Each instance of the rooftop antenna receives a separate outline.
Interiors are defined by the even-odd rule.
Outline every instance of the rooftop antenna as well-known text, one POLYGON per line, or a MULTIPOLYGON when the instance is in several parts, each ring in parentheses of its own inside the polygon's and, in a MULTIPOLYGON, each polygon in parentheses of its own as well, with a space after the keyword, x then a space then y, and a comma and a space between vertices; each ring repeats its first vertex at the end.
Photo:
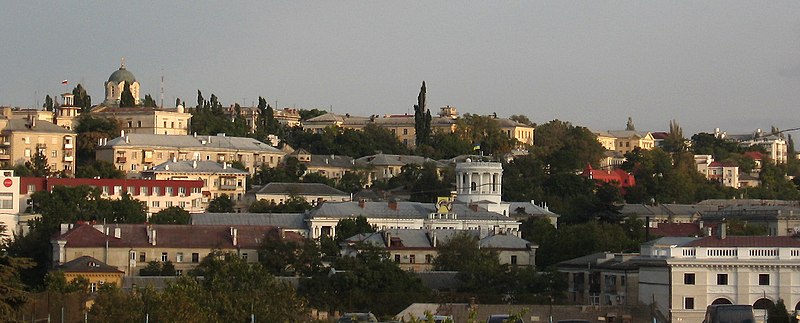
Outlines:
POLYGON ((161 102, 160 105, 163 110, 164 106, 164 70, 162 66, 161 70, 162 74, 161 72, 160 92, 160 98, 161 102))

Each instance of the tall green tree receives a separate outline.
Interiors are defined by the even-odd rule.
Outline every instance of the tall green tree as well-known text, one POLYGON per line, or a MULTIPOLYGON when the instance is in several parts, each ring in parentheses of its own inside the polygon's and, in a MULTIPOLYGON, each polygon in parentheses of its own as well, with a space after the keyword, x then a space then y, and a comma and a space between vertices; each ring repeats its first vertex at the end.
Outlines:
POLYGON ((43 108, 47 111, 53 111, 54 107, 54 101, 52 97, 49 96, 51 95, 46 95, 43 105, 43 108))
POLYGON ((119 105, 121 107, 135 107, 136 105, 136 101, 130 89, 130 85, 128 82, 124 82, 123 91, 122 91, 120 100, 119 105))
POLYGON ((190 224, 191 218, 189 212, 180 207, 176 206, 173 206, 162 210, 152 215, 149 220, 149 223, 156 224, 190 224))
POLYGON ((74 100, 73 104, 77 107, 81 107, 81 114, 89 111, 91 107, 91 96, 87 92, 83 86, 79 83, 72 91, 74 97, 73 101, 74 100))
POLYGON ((375 232, 375 227, 368 223, 366 217, 362 216, 358 216, 354 218, 348 218, 339 220, 335 228, 335 240, 337 243, 342 241, 355 235, 362 233, 368 233, 375 232))
POLYGON ((157 107, 157 104, 150 94, 146 94, 144 100, 142 104, 142 106, 147 107, 157 107))
POLYGON ((685 151, 687 147, 686 140, 683 135, 683 132, 681 127, 675 120, 671 120, 669 126, 669 132, 667 137, 664 141, 663 145, 663 149, 668 152, 672 153, 685 151))
POLYGON ((788 312, 783 299, 778 299, 775 305, 768 309, 768 316, 767 323, 788 323, 793 322, 788 312))
POLYGON ((427 108, 426 103, 426 83, 423 81, 418 97, 417 103, 414 107, 415 113, 415 131, 416 137, 415 142, 417 146, 429 144, 431 133, 431 122, 432 118, 430 112, 427 108))
POLYGON ((36 151, 30 161, 26 162, 26 166, 31 170, 31 175, 35 177, 45 177, 50 176, 53 172, 50 167, 46 154, 46 149, 37 147, 36 151))
POLYGON ((207 208, 207 212, 214 213, 230 213, 234 212, 234 203, 232 199, 226 194, 222 194, 216 198, 212 199, 209 203, 207 208))
POLYGON ((302 241, 290 240, 278 234, 266 234, 258 251, 259 257, 259 261, 265 269, 274 275, 287 276, 285 275, 307 277, 320 271, 322 267, 322 260, 320 250, 315 240, 311 239, 306 239, 302 241))
POLYGON ((16 317, 19 310, 28 301, 28 294, 26 291, 26 287, 21 278, 21 272, 27 270, 33 266, 30 259, 12 256, 8 251, 6 227, 0 223, 0 316, 7 319, 16 317))
POLYGON ((122 127, 120 121, 110 118, 95 117, 85 112, 78 117, 78 126, 74 129, 77 134, 76 145, 76 158, 78 166, 88 164, 95 160, 95 152, 100 140, 108 140, 120 136, 122 127))

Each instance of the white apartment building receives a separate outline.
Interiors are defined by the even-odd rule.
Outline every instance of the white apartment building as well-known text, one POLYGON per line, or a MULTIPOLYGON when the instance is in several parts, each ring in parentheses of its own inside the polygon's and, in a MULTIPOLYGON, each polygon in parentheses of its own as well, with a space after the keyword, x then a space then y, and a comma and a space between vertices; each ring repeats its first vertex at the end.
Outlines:
POLYGON ((748 304, 754 306, 757 322, 765 321, 766 310, 781 298, 789 311, 800 308, 800 241, 791 237, 753 236, 726 236, 723 223, 718 235, 695 238, 663 238, 643 245, 639 259, 639 302, 652 305, 672 322, 701 322, 707 306, 713 304, 748 304))

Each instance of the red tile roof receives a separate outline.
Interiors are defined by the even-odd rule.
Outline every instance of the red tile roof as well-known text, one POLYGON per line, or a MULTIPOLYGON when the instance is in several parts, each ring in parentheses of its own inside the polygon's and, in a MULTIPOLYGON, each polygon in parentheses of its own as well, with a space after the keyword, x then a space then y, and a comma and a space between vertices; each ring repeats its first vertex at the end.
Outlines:
MULTIPOLYGON (((229 249, 240 248, 257 248, 266 234, 275 235, 281 234, 280 228, 272 226, 228 226, 206 225, 151 225, 150 227, 156 231, 156 247, 229 249), (231 235, 231 227, 236 228, 238 245, 234 247, 231 235)), ((104 226, 109 230, 107 235, 89 224, 78 224, 76 227, 54 238, 53 240, 66 241, 66 247, 79 248, 104 247, 107 242, 109 247, 117 248, 146 247, 150 245, 147 230, 149 225, 143 224, 114 224, 104 226), (116 228, 119 228, 120 238, 114 238, 116 228)), ((295 232, 287 231, 282 233, 287 240, 303 241, 303 237, 295 232)))
POLYGON ((610 183, 616 182, 620 187, 628 187, 635 186, 635 177, 621 169, 605 170, 599 170, 593 169, 589 163, 582 174, 582 175, 595 180, 610 183))
POLYGON ((729 236, 724 239, 721 239, 715 236, 708 236, 693 241, 687 244, 688 247, 800 247, 800 241, 792 237, 786 236, 729 236))
POLYGON ((689 237, 702 236, 702 231, 697 224, 693 223, 658 223, 657 227, 649 228, 650 234, 654 236, 667 237, 689 237))
POLYGON ((762 153, 755 151, 751 151, 743 153, 744 156, 752 158, 754 160, 762 160, 763 158, 763 157, 762 153))

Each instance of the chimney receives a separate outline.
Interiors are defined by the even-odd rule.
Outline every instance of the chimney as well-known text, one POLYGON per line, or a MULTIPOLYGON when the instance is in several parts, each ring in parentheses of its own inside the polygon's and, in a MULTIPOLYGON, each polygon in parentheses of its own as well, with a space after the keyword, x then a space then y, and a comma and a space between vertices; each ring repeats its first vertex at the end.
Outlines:
POLYGON ((477 212, 478 212, 478 205, 473 203, 469 204, 469 207, 472 211, 477 212))
POLYGON ((358 204, 359 207, 363 209, 365 206, 365 200, 363 199, 359 199, 358 204))
POLYGON ((147 227, 148 241, 151 245, 155 246, 156 244, 156 230, 151 226, 153 225, 148 225, 147 227))
POLYGON ((121 237, 121 228, 117 227, 115 227, 114 230, 114 237, 118 239, 122 238, 121 237))
POLYGON ((719 224, 718 231, 718 238, 721 239, 725 239, 727 235, 726 229, 726 224, 727 223, 723 222, 719 224))
POLYGON ((398 208, 397 201, 396 201, 393 200, 388 202, 388 207, 392 210, 397 210, 398 208))
POLYGON ((432 231, 431 238, 432 247, 436 248, 437 246, 438 241, 436 232, 434 231, 432 231))
POLYGON ((64 234, 72 228, 72 224, 62 223, 60 226, 60 234, 64 234))
POLYGON ((223 168, 223 169, 227 169, 227 163, 223 162, 223 166, 222 164, 223 168))
POLYGON ((36 123, 37 117, 31 117, 30 122, 31 128, 35 128, 36 127, 36 123))
POLYGON ((172 161, 174 163, 178 162, 177 161, 177 157, 173 156, 172 161))
POLYGON ((197 168, 197 160, 193 160, 192 167, 193 168, 197 168))
POLYGON ((233 246, 238 246, 238 229, 234 227, 230 227, 230 233, 232 241, 233 246))
POLYGON ((391 233, 387 231, 385 231, 385 235, 384 235, 386 242, 386 248, 391 247, 391 233))
POLYGON ((194 138, 197 138, 197 132, 194 132, 193 135, 194 138))
POLYGON ((123 130, 121 130, 120 135, 121 137, 125 137, 125 131, 123 130))
POLYGON ((131 142, 129 140, 129 136, 125 135, 127 136, 124 136, 124 139, 126 143, 127 143, 131 142))

